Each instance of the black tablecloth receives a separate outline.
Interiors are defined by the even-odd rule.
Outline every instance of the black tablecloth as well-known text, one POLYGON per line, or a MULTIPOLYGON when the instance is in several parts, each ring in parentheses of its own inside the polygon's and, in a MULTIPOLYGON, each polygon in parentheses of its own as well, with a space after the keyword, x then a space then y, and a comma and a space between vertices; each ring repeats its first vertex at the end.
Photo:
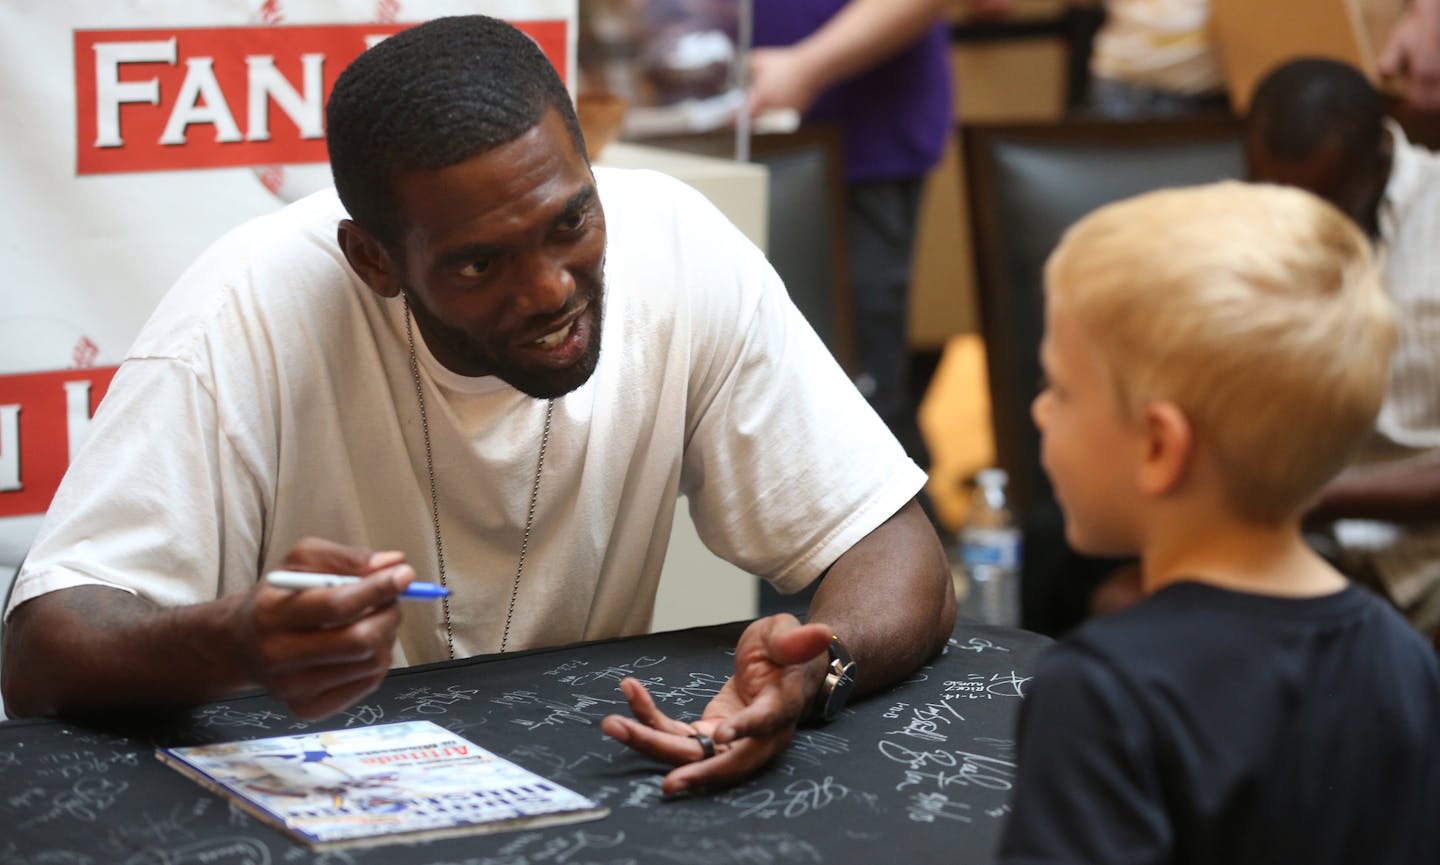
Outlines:
POLYGON ((743 623, 396 670, 376 693, 344 714, 313 725, 297 720, 267 696, 256 695, 210 704, 176 718, 122 731, 57 722, 15 721, 0 724, 0 863, 79 865, 266 865, 273 863, 456 865, 683 863, 690 865, 780 865, 784 863, 979 863, 988 861, 1004 818, 1014 768, 1013 725, 1036 656, 1049 641, 1037 634, 961 622, 942 656, 893 690, 856 702, 829 726, 801 729, 787 752, 752 781, 703 795, 663 798, 658 785, 666 768, 602 736, 597 721, 608 713, 626 711, 617 684, 627 674, 645 681, 661 708, 681 719, 694 719, 732 670, 733 648, 743 623), (204 743, 398 721, 428 719, 605 804, 613 813, 598 823, 313 854, 155 759, 154 746, 204 743))

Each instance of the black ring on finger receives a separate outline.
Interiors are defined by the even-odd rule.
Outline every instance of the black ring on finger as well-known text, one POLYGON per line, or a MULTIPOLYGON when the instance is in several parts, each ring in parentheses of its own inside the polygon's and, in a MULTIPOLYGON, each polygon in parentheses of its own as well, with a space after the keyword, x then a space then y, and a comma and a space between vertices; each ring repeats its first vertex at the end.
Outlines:
POLYGON ((715 744, 712 738, 699 732, 690 734, 690 738, 695 739, 699 744, 702 750, 704 759, 708 759, 716 756, 716 751, 715 744))

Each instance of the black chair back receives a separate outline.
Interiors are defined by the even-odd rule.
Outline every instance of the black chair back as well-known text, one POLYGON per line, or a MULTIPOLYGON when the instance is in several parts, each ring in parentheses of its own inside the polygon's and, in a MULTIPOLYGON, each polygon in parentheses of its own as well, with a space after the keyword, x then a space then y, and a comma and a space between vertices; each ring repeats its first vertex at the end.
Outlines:
POLYGON ((977 269, 976 284, 987 363, 998 464, 1009 472, 1011 497, 1022 516, 1031 505, 1049 499, 1050 491, 1038 461, 1038 436, 1028 411, 1040 383, 1038 350, 1043 328, 1042 270, 1046 259, 1067 227, 1092 210, 1109 202, 1162 187, 1197 184, 1244 176, 1239 124, 1223 117, 1212 120, 1134 123, 1104 122, 1010 125, 965 125, 962 130, 977 269))

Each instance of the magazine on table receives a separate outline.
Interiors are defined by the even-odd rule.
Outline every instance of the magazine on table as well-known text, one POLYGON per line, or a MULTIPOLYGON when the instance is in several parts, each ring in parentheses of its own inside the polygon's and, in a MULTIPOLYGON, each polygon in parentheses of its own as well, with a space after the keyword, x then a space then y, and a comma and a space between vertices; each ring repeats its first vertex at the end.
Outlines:
POLYGON ((239 805, 254 815, 317 850, 451 837, 598 819, 608 815, 608 809, 582 795, 523 768, 430 721, 414 721, 197 746, 158 749, 158 758, 239 805))

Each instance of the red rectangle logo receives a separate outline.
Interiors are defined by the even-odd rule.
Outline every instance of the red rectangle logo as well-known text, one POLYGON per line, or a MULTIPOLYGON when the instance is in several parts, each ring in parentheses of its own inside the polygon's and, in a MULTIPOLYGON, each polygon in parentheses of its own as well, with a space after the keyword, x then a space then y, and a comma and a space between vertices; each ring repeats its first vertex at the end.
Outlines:
MULTIPOLYGON (((368 46, 408 27, 411 23, 373 23, 124 30, 77 30, 74 34, 78 175, 325 162, 327 158, 323 135, 324 102, 341 71, 368 46)), ((567 54, 567 21, 561 20, 510 22, 534 39, 563 76, 567 54)))
POLYGON ((98 367, 39 373, 0 376, 0 517, 45 513, 68 466, 72 450, 83 438, 90 419, 119 367, 98 367))

